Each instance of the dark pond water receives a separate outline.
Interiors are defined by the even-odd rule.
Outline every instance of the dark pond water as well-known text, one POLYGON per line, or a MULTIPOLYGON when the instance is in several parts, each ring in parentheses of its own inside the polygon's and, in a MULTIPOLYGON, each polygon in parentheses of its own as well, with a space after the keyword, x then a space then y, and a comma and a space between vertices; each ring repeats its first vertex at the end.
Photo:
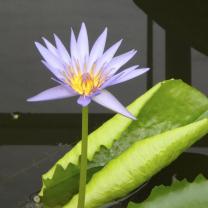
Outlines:
MULTIPOLYGON (((50 167, 74 145, 80 137, 81 123, 81 115, 77 114, 23 114, 15 113, 13 114, 1 114, 0 119, 0 139, 1 137, 0 153, 0 207, 10 208, 25 207, 26 202, 33 197, 36 192, 38 192, 41 186, 41 175, 47 171, 50 167)), ((112 116, 108 115, 94 114, 89 116, 90 121, 89 128, 90 132, 97 128, 102 123, 112 116)))

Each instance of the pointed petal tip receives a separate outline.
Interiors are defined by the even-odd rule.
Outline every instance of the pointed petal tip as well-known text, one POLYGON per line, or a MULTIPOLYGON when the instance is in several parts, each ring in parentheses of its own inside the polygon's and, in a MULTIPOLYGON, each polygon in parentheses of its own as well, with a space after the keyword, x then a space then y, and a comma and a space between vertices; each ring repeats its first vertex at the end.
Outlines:
POLYGON ((100 94, 93 97, 92 96, 92 100, 101 105, 107 108, 124 116, 133 120, 137 120, 136 119, 122 104, 118 101, 116 97, 112 95, 109 91, 106 90, 102 90, 100 94))
POLYGON ((138 119, 131 114, 129 118, 135 121, 138 120, 138 119))
POLYGON ((86 27, 85 22, 82 22, 81 25, 81 27, 86 27))
POLYGON ((123 39, 120 39, 119 41, 114 44, 114 46, 117 46, 119 48, 121 44, 123 41, 123 39))
POLYGON ((81 25, 80 31, 87 31, 87 30, 86 26, 84 22, 82 22, 81 25))
POLYGON ((25 100, 28 102, 37 102, 38 100, 37 101, 35 97, 37 97, 35 96, 33 97, 31 97, 25 100))
POLYGON ((131 52, 134 56, 138 51, 134 49, 132 49, 131 52))
POLYGON ((128 111, 128 116, 127 114, 123 115, 125 114, 120 114, 126 117, 127 118, 134 120, 134 121, 138 119, 132 115, 128 110, 127 113, 128 111))
POLYGON ((38 43, 40 42, 35 41, 34 43, 36 47, 40 52, 42 48, 46 49, 45 48, 42 44, 38 43))
POLYGON ((70 29, 72 34, 73 33, 74 33, 72 26, 70 29))
POLYGON ((54 32, 53 35, 53 36, 56 43, 61 40, 59 38, 58 36, 58 34, 57 36, 54 32))
POLYGON ((37 47, 42 44, 38 43, 40 42, 34 41, 35 46, 37 47))
POLYGON ((123 41, 123 39, 120 39, 120 40, 116 42, 113 46, 118 46, 119 47, 123 41))
POLYGON ((47 38, 46 39, 43 35, 41 38, 45 41, 48 41, 47 38))
POLYGON ((137 119, 135 116, 126 109, 126 113, 124 114, 125 113, 121 114, 119 115, 121 115, 132 120, 136 121, 137 119))
POLYGON ((82 63, 83 64, 85 60, 86 59, 84 58, 89 56, 89 43, 87 29, 84 23, 81 26, 79 34, 77 40, 77 46, 80 53, 80 59, 82 63))
POLYGON ((50 88, 44 91, 43 91, 36 95, 32 97, 27 99, 28 102, 45 101, 55 100, 62 99, 75 96, 78 95, 78 94, 67 87, 63 85, 58 85, 58 86, 50 88))
POLYGON ((75 34, 72 27, 71 28, 71 35, 70 33, 71 37, 71 41, 73 38, 76 40, 75 34))
POLYGON ((46 47, 47 47, 47 44, 48 40, 44 37, 42 36, 41 38, 43 41, 46 47))
POLYGON ((132 79, 137 77, 147 72, 147 70, 148 72, 150 68, 139 68, 131 67, 127 69, 120 73, 120 77, 119 74, 115 75, 115 79, 110 83, 109 84, 108 86, 110 86, 124 82, 125 82, 132 79), (133 68, 132 69, 132 70, 129 69, 133 68))
POLYGON ((122 43, 123 42, 123 38, 119 40, 118 43, 122 43))
POLYGON ((33 99, 29 98, 25 100, 28 102, 32 102, 32 100, 33 99))
POLYGON ((34 43, 37 49, 40 51, 43 49, 45 49, 47 48, 40 43, 36 41, 34 43))
POLYGON ((105 27, 102 33, 100 33, 107 37, 108 29, 109 28, 105 27))
POLYGON ((149 71, 151 69, 149 68, 143 68, 142 70, 145 72, 149 71))

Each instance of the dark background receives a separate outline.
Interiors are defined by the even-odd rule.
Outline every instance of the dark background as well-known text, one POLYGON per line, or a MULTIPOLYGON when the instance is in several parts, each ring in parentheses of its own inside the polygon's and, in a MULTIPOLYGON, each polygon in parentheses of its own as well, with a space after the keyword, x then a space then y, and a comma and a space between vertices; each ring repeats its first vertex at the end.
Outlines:
MULTIPOLYGON (((34 45, 34 41, 41 41, 42 35, 53 42, 53 32, 61 37, 66 46, 69 46, 70 31, 70 27, 73 27, 77 35, 82 21, 86 23, 89 32, 90 46, 94 42, 97 36, 101 33, 106 25, 109 29, 106 49, 113 43, 123 37, 124 39, 123 43, 117 54, 121 53, 134 48, 139 51, 135 57, 126 66, 134 64, 139 64, 142 68, 147 66, 152 68, 147 82, 147 76, 143 75, 133 80, 110 89, 126 106, 138 96, 145 92, 151 85, 167 78, 180 78, 196 87, 205 93, 208 94, 207 81, 208 72, 207 43, 207 5, 206 1, 155 1, 151 0, 147 1, 139 0, 107 0, 103 1, 99 0, 38 0, 34 1, 30 0, 0 0, 0 44, 1 48, 0 53, 0 93, 1 97, 0 108, 1 113, 21 112, 26 113, 69 113, 80 112, 80 107, 76 105, 75 98, 51 102, 31 103, 27 103, 26 99, 43 90, 56 84, 50 80, 51 75, 40 62, 41 58, 34 45)), ((91 108, 91 112, 111 112, 93 103, 91 108)))

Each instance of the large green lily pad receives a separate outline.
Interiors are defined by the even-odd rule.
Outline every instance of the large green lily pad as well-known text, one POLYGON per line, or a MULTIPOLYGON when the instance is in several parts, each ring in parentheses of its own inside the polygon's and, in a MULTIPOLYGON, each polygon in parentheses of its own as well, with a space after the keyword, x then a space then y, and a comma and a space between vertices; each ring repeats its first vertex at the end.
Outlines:
MULTIPOLYGON (((162 168, 166 166, 181 154, 183 151, 208 132, 208 122, 207 117, 208 105, 208 101, 207 97, 195 89, 180 80, 169 80, 158 84, 142 96, 134 101, 128 108, 137 118, 137 121, 132 121, 120 115, 115 116, 89 135, 88 162, 88 180, 86 200, 86 208, 99 207, 106 203, 116 199, 122 197, 143 183, 162 168)), ((79 142, 75 147, 55 164, 49 172, 43 175, 43 186, 40 195, 42 202, 49 207, 76 207, 79 175, 79 160, 81 143, 79 142)))

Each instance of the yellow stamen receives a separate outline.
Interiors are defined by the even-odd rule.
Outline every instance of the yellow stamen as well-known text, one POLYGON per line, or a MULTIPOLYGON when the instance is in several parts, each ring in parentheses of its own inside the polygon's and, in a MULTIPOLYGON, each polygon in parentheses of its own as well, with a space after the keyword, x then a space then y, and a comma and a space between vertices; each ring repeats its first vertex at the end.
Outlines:
POLYGON ((102 85, 105 80, 105 76, 101 75, 103 74, 99 72, 100 73, 95 74, 94 71, 95 66, 93 66, 91 70, 88 72, 81 73, 81 70, 78 70, 78 74, 77 72, 76 74, 74 69, 70 67, 67 72, 66 72, 63 74, 65 78, 65 82, 77 92, 82 95, 88 96, 89 95, 93 93, 102 85))

